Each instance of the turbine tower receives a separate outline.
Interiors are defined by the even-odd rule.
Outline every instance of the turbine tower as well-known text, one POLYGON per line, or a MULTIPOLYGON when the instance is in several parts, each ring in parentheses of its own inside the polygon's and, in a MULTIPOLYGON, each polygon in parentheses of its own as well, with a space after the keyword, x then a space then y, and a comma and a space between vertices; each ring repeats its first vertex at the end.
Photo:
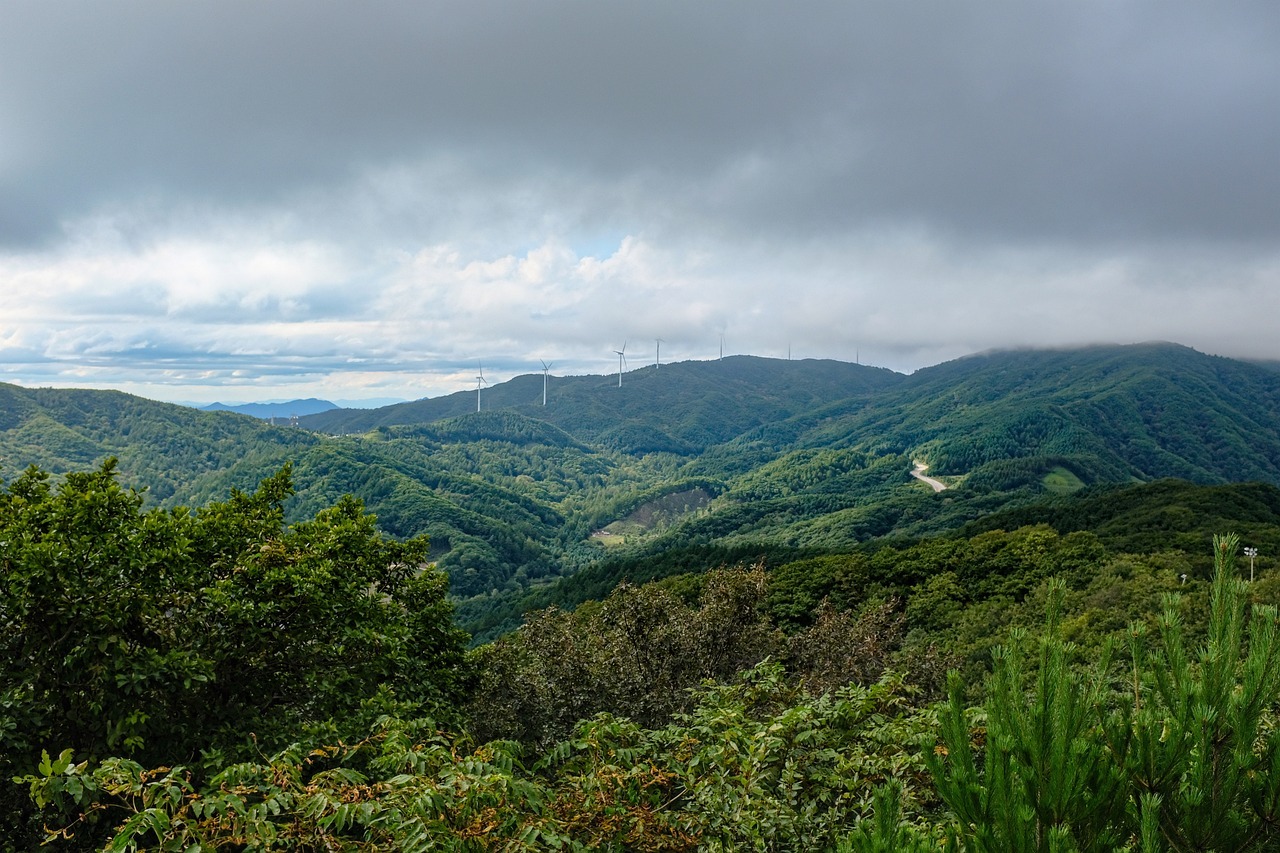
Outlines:
POLYGON ((479 366, 479 374, 477 377, 477 412, 481 412, 481 399, 480 395, 482 386, 488 384, 484 377, 482 363, 479 366))
POLYGON ((655 339, 656 344, 655 357, 655 369, 660 368, 660 346, 664 339, 658 338, 655 339))
POLYGON ((618 387, 622 387, 622 376, 625 364, 625 358, 626 340, 621 350, 613 351, 619 356, 618 381, 618 387))
POLYGON ((545 407, 547 403, 547 390, 548 372, 552 365, 541 359, 544 377, 542 399, 542 405, 545 407))

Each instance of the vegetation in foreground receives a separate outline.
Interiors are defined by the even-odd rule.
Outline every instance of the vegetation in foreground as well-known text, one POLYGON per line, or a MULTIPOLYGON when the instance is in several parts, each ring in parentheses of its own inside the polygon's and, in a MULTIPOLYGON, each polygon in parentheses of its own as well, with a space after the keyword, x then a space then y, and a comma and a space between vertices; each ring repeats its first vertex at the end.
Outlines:
POLYGON ((600 604, 539 614, 510 638, 465 656, 437 573, 420 571, 426 543, 386 541, 356 503, 345 502, 289 527, 281 520, 288 473, 198 512, 145 510, 108 467, 52 484, 33 470, 0 493, 0 555, 6 580, 0 610, 8 645, 0 691, 0 761, 15 784, 1 801, 11 850, 49 841, 55 849, 526 850, 559 849, 668 850, 1262 850, 1275 848, 1280 808, 1280 636, 1276 608, 1248 603, 1276 597, 1274 580, 1238 581, 1233 537, 1216 538, 1208 571, 1175 554, 1115 555, 1086 531, 1065 536, 1037 527, 898 549, 899 585, 884 584, 865 556, 829 557, 806 566, 731 569, 620 589, 600 604))
MULTIPOLYGON (((178 763, 206 768, 244 760, 283 747, 299 736, 337 740, 358 737, 380 714, 429 714, 448 721, 465 693, 464 634, 453 625, 443 576, 420 570, 428 544, 424 540, 394 541, 380 535, 357 501, 346 499, 306 521, 286 527, 281 506, 291 489, 287 468, 252 492, 195 511, 143 509, 141 496, 118 485, 112 462, 97 470, 69 475, 55 488, 45 474, 32 468, 0 494, 0 638, 4 680, 0 680, 0 768, 8 778, 33 770, 44 748, 71 748, 92 766, 111 756, 126 756, 150 765, 178 763)), ((32 838, 34 814, 17 788, 5 795, 0 837, 32 838)))

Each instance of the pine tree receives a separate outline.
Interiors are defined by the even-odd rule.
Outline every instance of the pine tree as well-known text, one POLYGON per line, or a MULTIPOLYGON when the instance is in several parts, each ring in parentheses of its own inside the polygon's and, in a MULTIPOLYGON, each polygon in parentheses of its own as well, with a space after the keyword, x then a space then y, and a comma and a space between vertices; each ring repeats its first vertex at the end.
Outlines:
POLYGON ((1057 621, 1065 584, 1051 581, 1048 629, 1041 641, 1033 688, 1029 690, 1027 668, 1019 649, 1024 638, 1016 632, 1009 645, 997 649, 986 711, 985 748, 980 767, 971 748, 972 732, 962 699, 963 690, 958 674, 952 673, 949 685, 950 700, 941 717, 944 744, 929 759, 940 794, 957 818, 967 849, 997 853, 1039 853, 1043 851, 1112 850, 1122 845, 1125 811, 1122 778, 1097 729, 1096 711, 1104 689, 1099 679, 1089 679, 1072 670, 1068 663, 1071 645, 1060 638, 1057 621))
POLYGON ((1144 850, 1221 851, 1273 850, 1280 841, 1280 732, 1265 726, 1280 695, 1280 642, 1276 607, 1254 607, 1250 618, 1246 617, 1247 584, 1235 575, 1236 535, 1214 538, 1215 573, 1211 591, 1209 633, 1202 649, 1188 655, 1176 596, 1169 598, 1159 624, 1159 648, 1149 654, 1141 625, 1130 630, 1133 661, 1131 698, 1112 713, 1105 726, 1108 743, 1128 778, 1131 805, 1159 831, 1144 850))
POLYGON ((1280 731, 1275 728, 1275 706, 1280 696, 1280 618, 1275 607, 1257 607, 1247 616, 1247 584, 1235 577, 1236 536, 1214 538, 1215 564, 1208 633, 1201 649, 1189 653, 1176 595, 1167 600, 1154 650, 1141 623, 1130 627, 1132 667, 1121 691, 1108 688, 1106 659, 1090 673, 1068 667, 1071 645, 1060 638, 1056 621, 1063 584, 1052 583, 1048 627, 1042 640, 1034 682, 1030 689, 1016 635, 1010 646, 997 650, 983 728, 969 723, 958 676, 951 675, 949 703, 942 716, 943 741, 929 761, 940 793, 954 815, 966 849, 996 853, 1134 850, 1143 852, 1275 850, 1280 841, 1280 731), (976 761, 972 741, 986 734, 982 760, 976 761))

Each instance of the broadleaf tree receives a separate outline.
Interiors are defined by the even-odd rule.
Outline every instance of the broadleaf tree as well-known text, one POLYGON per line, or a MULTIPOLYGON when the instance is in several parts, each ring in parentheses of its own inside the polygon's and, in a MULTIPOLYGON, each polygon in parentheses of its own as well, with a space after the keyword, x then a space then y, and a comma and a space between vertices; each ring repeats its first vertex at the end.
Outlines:
MULTIPOLYGON (((454 626, 444 576, 426 565, 426 540, 395 541, 382 535, 358 501, 346 498, 307 521, 287 525, 282 506, 292 489, 288 467, 256 489, 194 511, 147 508, 142 494, 120 485, 113 459, 93 471, 68 474, 58 482, 32 467, 0 492, 0 772, 9 778, 33 772, 45 754, 66 754, 89 763, 112 756, 132 758, 150 766, 179 763, 196 767, 255 757, 311 733, 337 740, 363 732, 380 713, 447 717, 464 692, 466 635, 454 626)), ((1 800, 3 833, 14 839, 33 832, 30 804, 16 787, 1 800)))

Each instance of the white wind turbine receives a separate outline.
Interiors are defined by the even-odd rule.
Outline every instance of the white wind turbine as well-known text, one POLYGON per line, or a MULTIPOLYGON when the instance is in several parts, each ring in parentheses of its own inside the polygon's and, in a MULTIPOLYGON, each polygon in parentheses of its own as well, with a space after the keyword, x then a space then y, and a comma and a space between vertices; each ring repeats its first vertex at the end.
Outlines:
POLYGON ((548 363, 544 360, 541 360, 543 368, 544 380, 543 384, 542 405, 545 407, 547 403, 547 387, 548 375, 549 369, 554 365, 548 363))
POLYGON ((477 412, 481 412, 481 400, 480 395, 482 386, 488 384, 484 377, 482 363, 479 366, 479 374, 477 377, 477 412))
POLYGON ((626 340, 621 350, 614 351, 619 357, 618 387, 622 387, 622 376, 625 364, 625 358, 626 340))
POLYGON ((655 357, 655 369, 660 368, 660 346, 664 339, 658 338, 655 339, 656 344, 655 357))

